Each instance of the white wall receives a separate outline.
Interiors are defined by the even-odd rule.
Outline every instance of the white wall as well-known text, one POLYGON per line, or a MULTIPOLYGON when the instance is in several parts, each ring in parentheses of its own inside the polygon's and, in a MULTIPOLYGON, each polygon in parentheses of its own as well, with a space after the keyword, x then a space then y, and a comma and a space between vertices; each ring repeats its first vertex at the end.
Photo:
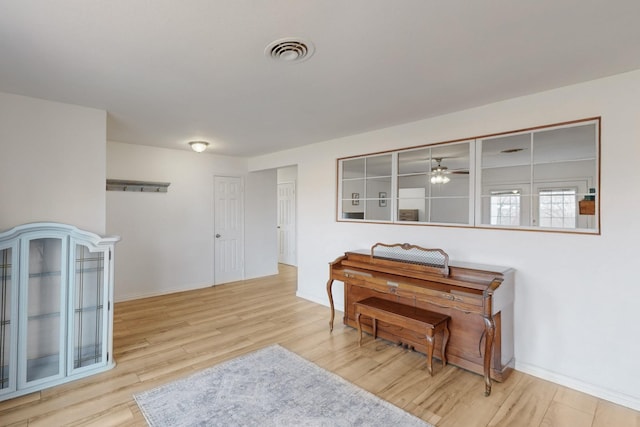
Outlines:
MULTIPOLYGON (((430 119, 254 158, 249 161, 249 170, 267 169, 290 164, 298 164, 298 220, 299 246, 298 295, 328 305, 325 289, 329 262, 348 250, 369 247, 377 242, 408 242, 429 247, 441 247, 455 260, 510 266, 516 269, 515 332, 516 369, 640 410, 640 366, 637 361, 640 350, 640 340, 636 338, 640 317, 636 302, 640 300, 640 285, 634 272, 638 251, 635 236, 640 236, 640 222, 636 219, 640 201, 635 189, 640 188, 640 119, 640 71, 624 74, 430 119), (592 235, 379 224, 359 224, 336 222, 336 158, 476 136, 590 117, 602 116, 601 195, 601 235, 592 235)), ((342 307, 342 286, 333 286, 337 304, 342 307)))
POLYGON ((253 197, 245 197, 245 240, 253 243, 245 245, 245 278, 248 279, 278 273, 277 208, 277 171, 274 169, 247 174, 246 187, 252 190, 253 197))
POLYGON ((297 180, 297 166, 289 166, 277 169, 277 183, 294 182, 297 180))
POLYGON ((67 223, 98 234, 105 233, 106 119, 105 111, 20 96, 0 92, 0 230, 5 230, 20 224, 41 221, 67 223))
MULTIPOLYGON (((247 179, 247 160, 188 151, 167 149, 111 142, 107 143, 107 177, 113 179, 123 179, 170 182, 168 193, 107 192, 107 229, 110 233, 120 235, 122 239, 116 249, 115 299, 118 301, 191 289, 212 285, 214 281, 213 223, 214 175, 239 176, 245 178, 245 205, 256 197, 263 198, 264 189, 257 180, 247 179)), ((277 270, 277 259, 270 265, 265 265, 265 260, 245 257, 245 270, 256 276, 271 274, 277 270)), ((273 241, 265 240, 264 236, 253 233, 245 233, 245 248, 250 247, 259 253, 264 252, 275 244, 275 231, 273 241)), ((244 230, 251 230, 256 227, 249 223, 244 230)), ((272 179, 273 192, 275 198, 275 178, 272 179)), ((268 217, 269 210, 260 211, 268 217)), ((249 215, 249 221, 255 220, 249 215)))

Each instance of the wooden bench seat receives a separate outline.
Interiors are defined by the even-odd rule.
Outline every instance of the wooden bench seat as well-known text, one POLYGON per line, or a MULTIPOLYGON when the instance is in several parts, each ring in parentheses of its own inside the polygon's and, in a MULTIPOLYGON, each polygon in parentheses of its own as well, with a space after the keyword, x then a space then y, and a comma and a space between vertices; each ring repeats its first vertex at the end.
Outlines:
POLYGON ((443 336, 441 352, 443 368, 446 364, 446 358, 445 354, 446 346, 449 336, 448 322, 450 317, 446 315, 376 297, 370 297, 355 303, 355 314, 359 336, 359 346, 362 342, 362 330, 360 318, 362 314, 372 319, 373 337, 377 339, 377 320, 398 326, 424 335, 427 342, 427 365, 429 374, 433 375, 432 364, 435 334, 442 332, 443 336))

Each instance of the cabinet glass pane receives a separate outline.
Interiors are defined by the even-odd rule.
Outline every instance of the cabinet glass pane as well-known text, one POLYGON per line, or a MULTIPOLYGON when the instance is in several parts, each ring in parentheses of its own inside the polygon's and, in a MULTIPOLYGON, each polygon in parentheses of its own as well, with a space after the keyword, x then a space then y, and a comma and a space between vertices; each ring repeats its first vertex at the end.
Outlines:
POLYGON ((29 265, 27 321, 27 360, 26 371, 27 381, 32 381, 60 374, 61 285, 61 274, 62 258, 61 254, 62 240, 55 238, 42 238, 29 241, 29 265))
POLYGON ((104 284, 104 252, 91 252, 88 247, 76 245, 74 307, 74 369, 102 362, 104 355, 102 350, 103 342, 104 284))
POLYGON ((0 250, 0 389, 5 389, 9 387, 10 366, 11 358, 11 350, 10 345, 13 338, 11 335, 11 327, 12 317, 11 309, 12 293, 12 266, 11 262, 12 258, 12 248, 0 250))

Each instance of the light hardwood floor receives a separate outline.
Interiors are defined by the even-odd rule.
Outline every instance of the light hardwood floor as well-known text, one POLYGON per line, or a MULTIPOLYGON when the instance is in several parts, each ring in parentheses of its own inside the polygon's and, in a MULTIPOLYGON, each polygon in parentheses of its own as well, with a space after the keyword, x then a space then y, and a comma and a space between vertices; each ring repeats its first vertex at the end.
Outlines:
POLYGON ((0 403, 0 425, 23 426, 110 426, 114 425, 141 426, 147 425, 132 397, 134 393, 152 388, 237 356, 276 343, 331 371, 437 426, 557 426, 580 427, 640 426, 640 413, 564 387, 515 371, 505 383, 494 383, 492 395, 484 398, 482 377, 450 365, 445 368, 434 362, 434 376, 430 378, 427 373, 424 355, 406 350, 382 340, 373 341, 368 334, 363 339, 363 346, 358 348, 356 331, 338 322, 332 334, 328 330, 329 308, 296 297, 296 268, 281 265, 279 275, 186 292, 119 303, 115 305, 114 350, 117 366, 106 373, 0 403))

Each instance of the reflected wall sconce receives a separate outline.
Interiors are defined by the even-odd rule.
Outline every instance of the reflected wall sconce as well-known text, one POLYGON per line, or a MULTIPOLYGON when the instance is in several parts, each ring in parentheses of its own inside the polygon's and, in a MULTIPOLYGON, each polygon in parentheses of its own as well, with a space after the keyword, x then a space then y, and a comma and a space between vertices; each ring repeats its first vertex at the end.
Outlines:
POLYGON ((189 146, 190 145, 192 150, 199 153, 204 151, 208 148, 209 143, 205 141, 193 141, 189 142, 189 146))

